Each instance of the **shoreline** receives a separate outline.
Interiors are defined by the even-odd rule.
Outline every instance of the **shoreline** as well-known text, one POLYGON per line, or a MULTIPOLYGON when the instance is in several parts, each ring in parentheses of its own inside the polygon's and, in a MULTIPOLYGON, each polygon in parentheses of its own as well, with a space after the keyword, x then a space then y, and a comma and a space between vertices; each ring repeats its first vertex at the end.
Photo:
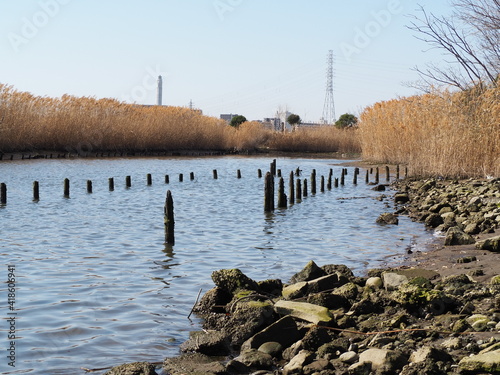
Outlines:
MULTIPOLYGON (((161 374, 177 375, 184 374, 260 374, 351 375, 386 374, 417 375, 426 373, 439 375, 462 374, 500 374, 500 249, 487 250, 476 247, 483 240, 500 236, 500 179, 489 182, 484 180, 452 181, 420 180, 399 181, 394 197, 397 212, 426 223, 427 228, 436 228, 448 234, 440 238, 427 250, 415 251, 402 259, 399 265, 369 270, 365 277, 357 277, 344 265, 316 265, 313 259, 289 281, 274 280, 254 281, 237 270, 214 270, 212 277, 215 287, 207 292, 193 309, 204 321, 202 331, 191 332, 190 339, 181 345, 181 354, 164 360, 161 374), (471 232, 461 245, 450 243, 450 235, 457 230, 471 232), (441 202, 442 194, 446 195, 446 205, 441 202), (450 193, 451 186, 458 194, 450 193), (432 199, 433 195, 439 206, 432 199)), ((121 375, 132 369, 143 369, 138 374, 157 375, 152 364, 134 363, 115 367, 105 375, 121 375)))

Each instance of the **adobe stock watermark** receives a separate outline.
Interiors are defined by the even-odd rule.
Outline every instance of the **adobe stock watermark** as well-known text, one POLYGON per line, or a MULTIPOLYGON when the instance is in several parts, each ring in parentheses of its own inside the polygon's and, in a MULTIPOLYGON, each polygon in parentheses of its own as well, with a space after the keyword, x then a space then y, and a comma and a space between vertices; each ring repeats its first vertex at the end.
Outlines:
POLYGON ((214 8, 218 16, 221 21, 224 21, 226 13, 231 13, 245 1, 243 0, 215 0, 213 3, 214 8))
POLYGON ((41 29, 47 26, 53 18, 55 18, 60 12, 62 7, 68 4, 73 0, 41 0, 38 2, 39 10, 34 13, 31 17, 24 17, 21 19, 22 25, 19 32, 9 32, 8 37, 9 41, 14 51, 17 53, 21 50, 21 47, 26 45, 38 35, 41 29))
POLYGON ((354 37, 351 43, 341 43, 340 48, 345 58, 348 62, 352 62, 352 56, 359 54, 370 45, 372 41, 382 33, 385 28, 389 26, 392 21, 394 16, 402 13, 403 7, 400 0, 390 0, 388 3, 386 8, 378 11, 371 11, 370 14, 372 19, 368 22, 367 22, 363 28, 357 27, 354 28, 354 37))

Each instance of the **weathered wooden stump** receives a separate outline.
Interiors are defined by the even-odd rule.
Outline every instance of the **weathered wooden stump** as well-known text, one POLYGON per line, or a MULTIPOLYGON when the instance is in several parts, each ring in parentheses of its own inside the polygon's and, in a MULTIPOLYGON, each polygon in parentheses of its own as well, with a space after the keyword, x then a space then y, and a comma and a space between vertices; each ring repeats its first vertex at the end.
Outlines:
POLYGON ((320 185, 320 190, 322 193, 325 192, 325 179, 323 175, 321 176, 320 185))
POLYGON ((65 198, 69 198, 70 196, 70 182, 68 178, 67 177, 64 181, 64 196, 65 198))
POLYGON ((262 178, 262 170, 260 169, 258 169, 258 178, 262 178))
POLYGON ((342 171, 340 181, 340 185, 343 185, 341 186, 345 185, 345 169, 342 169, 342 171))
POLYGON ((279 180, 278 195, 278 208, 287 208, 287 197, 285 192, 284 181, 284 180, 281 176, 279 180))
POLYGON ((108 183, 109 191, 114 191, 114 178, 108 178, 108 183))
POLYGON ((289 202, 290 204, 294 204, 295 202, 295 196, 294 175, 293 170, 291 173, 290 171, 289 182, 289 202))
POLYGON ((0 186, 0 204, 2 205, 6 205, 7 203, 7 187, 5 183, 1 183, 0 186))
POLYGON ((399 180, 400 176, 400 168, 399 163, 396 167, 396 179, 399 180))
POLYGON ((40 198, 39 191, 39 183, 38 181, 34 181, 33 184, 33 201, 38 202, 40 198))
POLYGON ((213 172, 213 179, 218 179, 218 173, 216 169, 214 169, 213 172))
POLYGON ((183 182, 183 174, 181 174, 183 173, 179 174, 179 182, 183 182))
POLYGON ((126 176, 126 188, 130 188, 131 186, 131 176, 126 176))
POLYGON ((379 167, 376 167, 375 180, 375 184, 378 185, 379 183, 379 167))
POLYGON ((303 197, 307 197, 308 195, 308 183, 307 179, 304 179, 303 182, 303 191, 302 193, 303 197))
POLYGON ((152 185, 152 176, 151 174, 147 174, 147 185, 150 186, 152 185))
POLYGON ((264 211, 266 212, 270 212, 274 211, 275 208, 274 203, 274 177, 271 172, 267 172, 265 177, 264 206, 264 211))
POLYGON ((239 168, 237 171, 237 178, 240 179, 242 178, 241 171, 239 168))
POLYGON ((91 180, 87 180, 87 193, 91 194, 93 191, 92 181, 91 180))
POLYGON ((386 174, 386 181, 390 181, 390 170, 389 166, 385 166, 386 174))
POLYGON ((316 186, 316 169, 313 169, 311 173, 311 176, 310 180, 311 184, 311 194, 315 195, 317 191, 316 186))
POLYGON ((194 172, 190 172, 190 179, 192 182, 195 178, 194 172))
POLYGON ((302 198, 302 182, 300 178, 297 178, 296 181, 296 201, 297 203, 301 202, 302 198))
POLYGON ((165 175, 165 184, 169 184, 169 175, 165 175))
POLYGON ((366 172, 365 181, 367 185, 369 182, 369 171, 367 168, 366 172))
POLYGON ((340 179, 336 178, 334 180, 334 187, 337 188, 339 187, 339 180, 340 179))
POLYGON ((165 204, 164 209, 164 213, 165 235, 165 242, 169 244, 174 245, 175 241, 175 236, 174 229, 175 225, 174 214, 174 207, 172 195, 169 189, 167 192, 165 204))

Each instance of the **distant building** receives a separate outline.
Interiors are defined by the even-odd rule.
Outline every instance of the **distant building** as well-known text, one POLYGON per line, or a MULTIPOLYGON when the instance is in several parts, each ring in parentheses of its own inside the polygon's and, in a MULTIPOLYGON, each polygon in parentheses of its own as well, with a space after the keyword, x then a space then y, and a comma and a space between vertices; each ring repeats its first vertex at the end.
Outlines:
POLYGON ((262 122, 263 125, 268 128, 276 131, 281 130, 281 122, 279 118, 275 117, 273 118, 264 118, 262 122))
POLYGON ((221 114, 220 117, 220 119, 224 120, 228 123, 230 123, 233 118, 239 115, 237 114, 221 114))

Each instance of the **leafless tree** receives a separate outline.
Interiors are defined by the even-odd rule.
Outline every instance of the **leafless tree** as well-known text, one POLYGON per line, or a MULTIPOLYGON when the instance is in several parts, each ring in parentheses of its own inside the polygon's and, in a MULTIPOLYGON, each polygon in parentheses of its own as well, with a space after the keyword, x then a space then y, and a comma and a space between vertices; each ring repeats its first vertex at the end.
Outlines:
MULTIPOLYGON (((429 44, 433 48, 441 49, 450 59, 445 60, 446 66, 430 64, 424 69, 416 67, 424 83, 428 87, 435 83, 454 86, 462 90, 466 90, 472 87, 498 86, 500 70, 500 0, 454 0, 454 11, 451 17, 436 16, 420 7, 421 17, 413 16, 413 20, 408 27, 417 33, 416 37, 429 44)), ((422 82, 418 85, 422 88, 422 82)))

